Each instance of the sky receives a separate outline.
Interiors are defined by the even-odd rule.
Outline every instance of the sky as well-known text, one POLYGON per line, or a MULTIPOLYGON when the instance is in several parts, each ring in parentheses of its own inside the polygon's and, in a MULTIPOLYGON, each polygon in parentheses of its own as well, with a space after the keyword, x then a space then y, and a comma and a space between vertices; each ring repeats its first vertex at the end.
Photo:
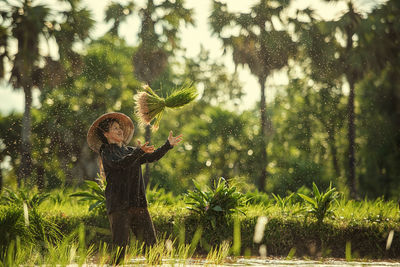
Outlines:
MULTIPOLYGON (((234 72, 235 67, 229 54, 223 55, 222 43, 218 40, 216 36, 211 36, 211 31, 208 24, 208 18, 211 8, 211 0, 185 0, 185 7, 189 8, 193 8, 196 25, 183 28, 180 33, 181 41, 181 46, 186 49, 185 54, 186 57, 194 57, 198 55, 201 45, 210 51, 210 57, 224 64, 230 72, 234 72)), ((256 102, 260 97, 260 87, 255 77, 251 75, 247 67, 238 67, 237 71, 244 90, 245 95, 242 100, 241 110, 252 108, 256 102)), ((316 0, 294 0, 292 10, 313 7, 322 18, 327 19, 331 19, 340 16, 345 6, 344 1, 339 1, 339 3, 328 3, 316 0)), ((3 81, 0 84, 0 113, 6 114, 12 111, 22 112, 24 104, 23 92, 21 90, 15 91, 3 81)), ((104 23, 104 13, 105 7, 111 2, 108 0, 83 0, 83 5, 88 7, 97 23, 90 36, 94 39, 101 36, 109 30, 111 24, 104 23)), ((137 33, 139 29, 140 22, 137 16, 131 15, 127 20, 120 28, 120 35, 126 40, 129 45, 137 45, 137 33)), ((267 102, 273 101, 273 91, 271 87, 287 84, 287 79, 284 70, 272 75, 267 81, 267 102)), ((226 0, 229 12, 247 12, 251 6, 258 2, 258 0, 226 0)), ((359 8, 366 11, 379 0, 357 0, 359 8)), ((56 0, 37 0, 36 2, 48 4, 54 9, 62 8, 56 0)), ((34 98, 33 107, 39 107, 38 97, 40 93, 37 89, 33 93, 34 98)), ((140 7, 144 5, 145 0, 138 0, 134 2, 140 7)), ((11 4, 16 1, 10 0, 11 4)))

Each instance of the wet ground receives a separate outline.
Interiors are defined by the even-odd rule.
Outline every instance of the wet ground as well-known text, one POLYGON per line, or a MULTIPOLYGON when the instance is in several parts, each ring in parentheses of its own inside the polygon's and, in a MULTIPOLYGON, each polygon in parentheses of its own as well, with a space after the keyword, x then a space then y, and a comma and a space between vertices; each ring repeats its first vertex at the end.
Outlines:
MULTIPOLYGON (((261 258, 257 257, 249 258, 238 257, 225 259, 223 263, 219 264, 207 261, 203 258, 182 260, 176 259, 163 259, 161 264, 153 266, 160 266, 164 267, 171 266, 178 266, 176 267, 185 266, 195 267, 206 266, 219 266, 223 267, 228 266, 248 266, 287 267, 299 266, 302 267, 344 267, 348 266, 355 267, 389 267, 400 266, 400 260, 374 261, 370 260, 358 261, 346 261, 342 259, 326 259, 318 261, 319 260, 304 260, 298 259, 290 260, 275 258, 261 258)), ((118 266, 124 267, 133 266, 152 266, 147 264, 144 257, 132 259, 128 264, 118 266)), ((94 263, 81 265, 83 267, 110 267, 113 265, 100 265, 94 263)), ((78 267, 78 264, 71 264, 66 267, 78 267)))
MULTIPOLYGON (((344 260, 336 259, 326 259, 322 261, 310 260, 302 260, 298 259, 294 260, 290 260, 273 258, 239 258, 241 257, 233 259, 229 258, 225 260, 223 264, 216 264, 212 262, 208 262, 204 259, 190 259, 186 260, 170 259, 163 259, 161 266, 231 266, 274 266, 278 267, 295 266, 300 266, 309 267, 313 266, 324 267, 333 267, 356 266, 385 267, 400 266, 400 261, 352 261, 348 262, 344 260)), ((147 261, 143 258, 138 258, 131 261, 132 266, 145 266, 147 261)))

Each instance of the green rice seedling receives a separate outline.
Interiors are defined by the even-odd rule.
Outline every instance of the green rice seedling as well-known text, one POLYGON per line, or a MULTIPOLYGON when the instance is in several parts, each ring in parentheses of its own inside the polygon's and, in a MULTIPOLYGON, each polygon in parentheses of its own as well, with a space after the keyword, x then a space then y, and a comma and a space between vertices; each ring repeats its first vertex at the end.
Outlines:
POLYGON ((186 196, 186 202, 189 206, 188 209, 198 215, 203 222, 210 225, 212 229, 216 229, 217 227, 225 227, 229 218, 234 214, 238 212, 245 214, 242 210, 246 203, 246 198, 242 193, 238 192, 235 186, 228 185, 225 179, 222 176, 218 181, 213 184, 215 189, 211 190, 209 187, 207 191, 202 191, 199 185, 194 180, 195 187, 195 191, 189 191, 186 196))
POLYGON ((86 246, 85 235, 85 228, 83 224, 80 224, 77 230, 78 232, 78 243, 79 245, 78 250, 77 261, 78 265, 83 265, 81 264, 87 263, 88 259, 94 254, 94 245, 92 244, 88 247, 86 246))
POLYGON ((283 198, 279 195, 275 195, 273 192, 272 194, 275 200, 277 205, 283 210, 285 210, 288 205, 291 204, 291 198, 293 197, 294 193, 292 193, 289 195, 283 198))
POLYGON ((329 215, 333 213, 333 203, 335 202, 339 195, 335 188, 332 188, 332 185, 330 185, 326 192, 320 193, 315 183, 313 183, 313 188, 314 198, 298 193, 298 194, 307 204, 311 205, 310 213, 316 217, 319 224, 322 223, 324 218, 329 215))
POLYGON ((81 265, 89 262, 89 260, 94 254, 94 245, 91 245, 88 247, 85 246, 84 235, 84 226, 80 226, 68 236, 64 236, 63 238, 56 241, 45 240, 45 249, 42 253, 42 262, 45 264, 50 264, 50 266, 61 265, 76 264, 81 265))
POLYGON ((398 204, 393 201, 385 201, 381 198, 373 200, 364 199, 363 201, 347 200, 343 197, 338 201, 337 218, 340 220, 345 220, 349 222, 360 222, 368 224, 372 222, 376 223, 394 221, 398 220, 400 217, 398 204))
POLYGON ((62 235, 57 226, 51 221, 46 218, 34 208, 30 209, 26 208, 26 218, 24 219, 22 208, 15 205, 9 206, 0 206, 0 233, 2 238, 0 238, 0 260, 5 251, 9 249, 10 244, 16 240, 16 238, 20 239, 23 244, 28 247, 34 245, 37 250, 41 251, 45 250, 46 245, 45 241, 54 242, 58 241, 62 236, 62 235))
POLYGON ((109 248, 108 244, 104 242, 100 242, 97 253, 96 257, 98 265, 101 266, 105 265, 106 263, 110 261, 110 256, 108 252, 109 248))
POLYGON ((288 260, 292 260, 295 255, 296 251, 296 248, 291 248, 286 258, 288 260))
POLYGON ((47 247, 46 245, 47 250, 43 257, 43 263, 51 265, 60 265, 62 266, 76 263, 79 245, 77 241, 76 241, 75 232, 74 234, 59 241, 55 243, 47 242, 47 247))
POLYGON ((6 252, 7 248, 10 244, 17 237, 21 237, 25 242, 29 242, 34 239, 31 234, 27 229, 24 224, 22 218, 23 212, 21 207, 11 206, 0 206, 0 237, 1 235, 0 242, 0 260, 4 259, 1 255, 2 255, 6 252))
POLYGON ((174 196, 172 192, 168 192, 163 188, 158 188, 158 184, 152 188, 151 189, 149 185, 146 189, 146 196, 147 200, 150 205, 156 204, 165 205, 176 205, 176 203, 182 201, 182 197, 180 196, 174 196))
POLYGON ((81 202, 82 201, 87 201, 91 203, 89 207, 89 211, 94 211, 98 212, 102 214, 106 214, 105 197, 105 195, 106 181, 99 179, 98 178, 98 182, 92 181, 85 181, 86 185, 87 186, 89 190, 87 191, 82 191, 70 194, 71 197, 79 197, 81 202))
POLYGON ((223 243, 211 249, 206 258, 207 263, 217 264, 218 265, 223 263, 229 254, 230 247, 230 243, 226 241, 223 242, 223 243))
POLYGON ((163 241, 158 241, 156 244, 146 249, 145 256, 147 265, 159 265, 162 263, 163 255, 164 257, 166 252, 165 250, 165 246, 163 241))
POLYGON ((8 188, 3 188, 4 192, 1 195, 0 200, 0 204, 5 205, 11 205, 22 206, 24 202, 25 203, 27 204, 28 208, 33 209, 31 208, 36 208, 45 200, 49 197, 49 193, 43 193, 37 192, 37 189, 19 188, 14 192, 14 191, 8 188))
POLYGON ((200 225, 196 230, 191 241, 190 245, 189 254, 188 256, 191 257, 194 253, 198 244, 201 239, 203 231, 203 229, 200 225))
POLYGON ((23 245, 21 239, 22 238, 16 237, 15 239, 11 241, 6 249, 2 253, 0 257, 0 267, 16 266, 20 266, 29 263, 34 263, 35 258, 33 255, 33 248, 31 244, 29 244, 23 245))
POLYGON ((232 249, 233 253, 235 256, 239 256, 240 255, 241 247, 241 233, 240 218, 237 216, 234 217, 233 237, 233 245, 232 249))
POLYGON ((129 264, 129 261, 134 258, 139 256, 140 255, 144 252, 144 243, 139 241, 135 239, 131 239, 129 244, 125 249, 125 253, 123 261, 124 264, 129 264))
MULTIPOLYGON (((115 265, 119 264, 119 263, 123 264, 124 263, 119 261, 121 261, 120 256, 121 258, 121 253, 123 253, 123 247, 117 246, 113 246, 111 251, 110 254, 111 255, 110 258, 111 259, 110 264, 114 266, 115 265)), ((124 260, 123 258, 122 260, 124 260)))
POLYGON ((347 241, 346 244, 345 251, 345 255, 346 261, 351 261, 352 259, 351 244, 351 242, 347 241))
POLYGON ((58 227, 55 223, 48 219, 41 213, 35 209, 31 209, 29 212, 29 219, 30 223, 28 228, 33 238, 36 243, 42 243, 46 240, 53 242, 60 240, 63 236, 58 227))
POLYGON ((184 263, 190 256, 190 250, 191 246, 189 245, 183 244, 179 244, 173 255, 174 260, 175 259, 184 260, 184 263))
POLYGON ((261 192, 256 189, 257 190, 251 191, 249 191, 245 193, 246 199, 247 197, 247 201, 246 203, 250 205, 262 205, 267 206, 271 205, 271 200, 267 193, 263 192, 261 192))
POLYGON ((135 98, 137 105, 136 114, 142 124, 149 125, 154 119, 153 130, 157 130, 162 117, 164 111, 166 107, 171 108, 178 108, 183 106, 193 101, 197 97, 197 93, 195 87, 191 84, 182 86, 180 89, 174 91, 168 96, 165 99, 159 96, 147 85, 142 86, 143 90, 136 95, 135 98))

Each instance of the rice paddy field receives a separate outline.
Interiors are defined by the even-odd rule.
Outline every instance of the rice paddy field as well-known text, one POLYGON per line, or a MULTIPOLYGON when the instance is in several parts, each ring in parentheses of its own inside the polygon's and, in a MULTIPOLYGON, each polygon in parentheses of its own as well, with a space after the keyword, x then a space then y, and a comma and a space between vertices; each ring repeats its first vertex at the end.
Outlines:
MULTIPOLYGON (((214 217, 209 213, 200 214, 193 211, 193 207, 186 197, 176 197, 160 189, 147 189, 150 210, 158 236, 158 244, 147 250, 133 237, 121 266, 159 265, 164 266, 201 266, 205 265, 224 266, 400 266, 400 213, 398 203, 381 199, 354 201, 338 196, 330 205, 322 220, 318 220, 316 207, 296 196, 273 197, 264 193, 244 194, 246 201, 238 210, 212 223, 214 217)), ((25 195, 15 191, 3 192, 0 208, 0 253, 0 266, 111 266, 117 257, 119 249, 111 246, 111 235, 106 214, 102 208, 93 209, 95 201, 72 196, 77 190, 69 189, 52 191, 44 194, 35 191, 24 191, 25 195)))

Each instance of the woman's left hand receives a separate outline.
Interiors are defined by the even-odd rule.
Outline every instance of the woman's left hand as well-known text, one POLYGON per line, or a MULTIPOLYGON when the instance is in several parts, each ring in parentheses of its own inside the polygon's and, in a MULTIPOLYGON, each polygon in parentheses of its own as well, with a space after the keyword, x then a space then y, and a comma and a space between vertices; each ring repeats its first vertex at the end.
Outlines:
POLYGON ((168 140, 171 146, 175 146, 176 145, 180 142, 182 141, 182 134, 179 135, 175 137, 173 137, 173 132, 171 131, 170 130, 168 140))

